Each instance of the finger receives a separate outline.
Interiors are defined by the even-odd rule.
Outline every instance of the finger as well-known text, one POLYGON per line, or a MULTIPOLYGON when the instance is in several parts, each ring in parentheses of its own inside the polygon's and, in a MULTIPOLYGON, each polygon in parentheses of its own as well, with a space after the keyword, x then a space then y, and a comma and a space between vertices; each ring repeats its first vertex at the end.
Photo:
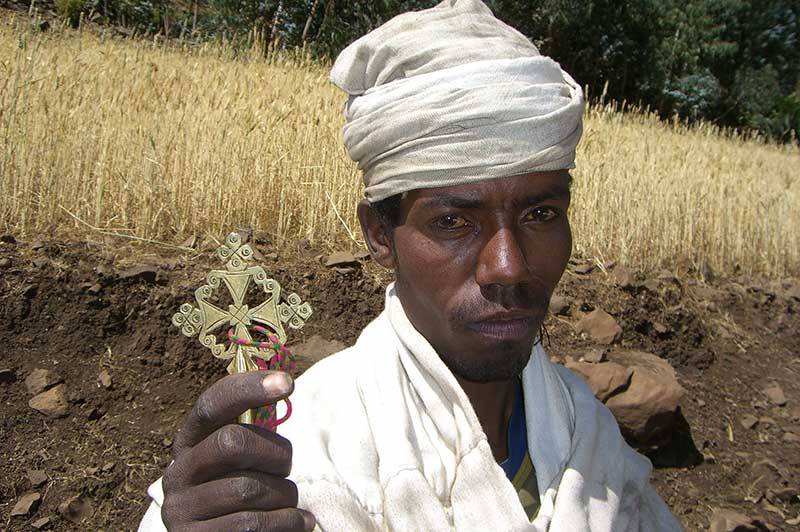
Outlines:
POLYGON ((167 468, 164 475, 165 490, 179 489, 183 486, 198 485, 213 479, 229 476, 231 472, 252 470, 283 477, 288 476, 291 470, 292 454, 292 447, 289 440, 269 430, 252 425, 230 424, 219 429, 214 433, 176 458, 167 468))
POLYGON ((309 513, 296 509, 281 509, 268 512, 241 512, 194 523, 190 529, 194 532, 218 532, 222 530, 228 530, 260 532, 311 532, 315 523, 309 513))
POLYGON ((296 507, 298 500, 297 488, 294 482, 275 476, 253 471, 239 471, 227 478, 216 479, 185 489, 164 501, 164 510, 171 516, 181 516, 193 520, 206 520, 232 513, 251 511, 266 511, 296 507))
POLYGON ((240 374, 229 375, 219 380, 201 394, 187 417, 182 429, 176 436, 173 448, 173 457, 177 457, 184 450, 197 444, 219 428, 229 423, 246 410, 276 403, 292 394, 294 383, 288 373, 276 371, 254 371, 240 374))

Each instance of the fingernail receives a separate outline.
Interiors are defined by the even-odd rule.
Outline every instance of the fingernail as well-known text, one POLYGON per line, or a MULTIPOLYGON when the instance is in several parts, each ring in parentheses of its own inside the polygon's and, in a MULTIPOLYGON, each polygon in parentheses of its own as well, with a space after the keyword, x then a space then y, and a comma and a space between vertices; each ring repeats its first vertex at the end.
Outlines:
POLYGON ((268 375, 262 380, 262 385, 264 388, 270 395, 275 394, 285 394, 290 391, 292 382, 290 376, 284 372, 276 372, 268 375))

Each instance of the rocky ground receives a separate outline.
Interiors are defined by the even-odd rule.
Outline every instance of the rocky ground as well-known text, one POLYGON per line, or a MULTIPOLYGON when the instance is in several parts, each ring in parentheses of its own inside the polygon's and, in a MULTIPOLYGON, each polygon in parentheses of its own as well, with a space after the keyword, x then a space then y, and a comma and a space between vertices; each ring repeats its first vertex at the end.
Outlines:
MULTIPOLYGON (((207 239, 187 241, 197 252, 138 245, 100 237, 96 240, 20 239, 6 234, 0 241, 0 409, 1 429, 0 530, 133 530, 147 503, 145 490, 167 464, 174 431, 199 391, 224 373, 224 366, 197 343, 181 336, 169 320, 182 303, 190 301, 209 269, 220 266, 210 257, 217 244, 207 239)), ((566 273, 550 308, 548 352, 586 377, 624 425, 627 437, 655 462, 654 484, 688 530, 798 530, 800 515, 800 282, 736 278, 714 279, 711 271, 697 273, 681 267, 644 276, 629 266, 574 261, 566 273)), ((381 310, 387 275, 364 257, 326 254, 303 243, 277 252, 266 238, 256 236, 253 242, 260 262, 282 285, 311 303, 316 314, 290 342, 305 369, 321 354, 354 341, 360 329, 381 310)))

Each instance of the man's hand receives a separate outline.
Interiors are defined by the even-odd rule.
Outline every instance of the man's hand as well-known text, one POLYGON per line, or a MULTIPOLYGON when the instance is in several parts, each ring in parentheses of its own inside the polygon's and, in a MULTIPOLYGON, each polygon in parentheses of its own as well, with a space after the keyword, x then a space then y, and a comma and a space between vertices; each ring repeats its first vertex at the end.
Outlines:
POLYGON ((296 485, 286 478, 291 471, 292 447, 288 440, 273 432, 251 425, 241 425, 231 421, 245 410, 275 403, 289 396, 293 390, 293 381, 285 372, 261 372, 231 375, 221 379, 201 394, 176 437, 173 449, 173 463, 166 469, 163 479, 165 498, 162 507, 162 520, 169 531, 311 531, 315 525, 313 514, 296 508, 298 497, 296 485))

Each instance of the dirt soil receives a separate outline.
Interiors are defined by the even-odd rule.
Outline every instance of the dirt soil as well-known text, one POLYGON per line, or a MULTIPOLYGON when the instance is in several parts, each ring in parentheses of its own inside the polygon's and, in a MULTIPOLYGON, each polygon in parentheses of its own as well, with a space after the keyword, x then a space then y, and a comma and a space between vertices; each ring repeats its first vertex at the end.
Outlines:
MULTIPOLYGON (((93 241, 15 239, 7 234, 0 243, 0 418, 0 469, 0 530, 33 530, 32 523, 49 518, 43 528, 58 530, 134 530, 148 503, 145 491, 167 465, 174 432, 199 392, 224 373, 224 366, 203 347, 181 335, 169 321, 182 303, 191 302, 207 271, 220 265, 211 255, 217 244, 208 239, 198 242, 196 254, 103 238, 93 241), (25 380, 35 368, 50 369, 63 379, 67 390, 68 414, 56 419, 31 409, 25 380), (21 496, 37 491, 42 499, 27 515, 10 517, 21 496), (45 472, 37 481, 29 478, 31 469, 45 472), (111 380, 100 383, 104 370, 111 380)), ((582 275, 571 266, 558 289, 570 305, 565 314, 548 318, 551 356, 579 356, 594 345, 574 329, 581 314, 600 307, 615 316, 624 332, 614 349, 638 348, 657 354, 674 365, 687 392, 681 406, 685 419, 666 448, 648 453, 657 466, 653 483, 688 530, 707 530, 713 508, 731 508, 761 521, 768 530, 795 530, 800 507, 800 284, 796 280, 767 281, 739 278, 698 281, 695 273, 638 275, 627 289, 614 282, 614 269, 600 268, 582 275), (787 399, 781 407, 763 391, 777 384, 787 399)), ((302 331, 292 335, 290 346, 314 335, 350 344, 381 308, 388 274, 367 261, 346 269, 325 268, 322 252, 304 243, 277 252, 263 236, 253 241, 268 274, 312 304, 315 314, 302 331)))

